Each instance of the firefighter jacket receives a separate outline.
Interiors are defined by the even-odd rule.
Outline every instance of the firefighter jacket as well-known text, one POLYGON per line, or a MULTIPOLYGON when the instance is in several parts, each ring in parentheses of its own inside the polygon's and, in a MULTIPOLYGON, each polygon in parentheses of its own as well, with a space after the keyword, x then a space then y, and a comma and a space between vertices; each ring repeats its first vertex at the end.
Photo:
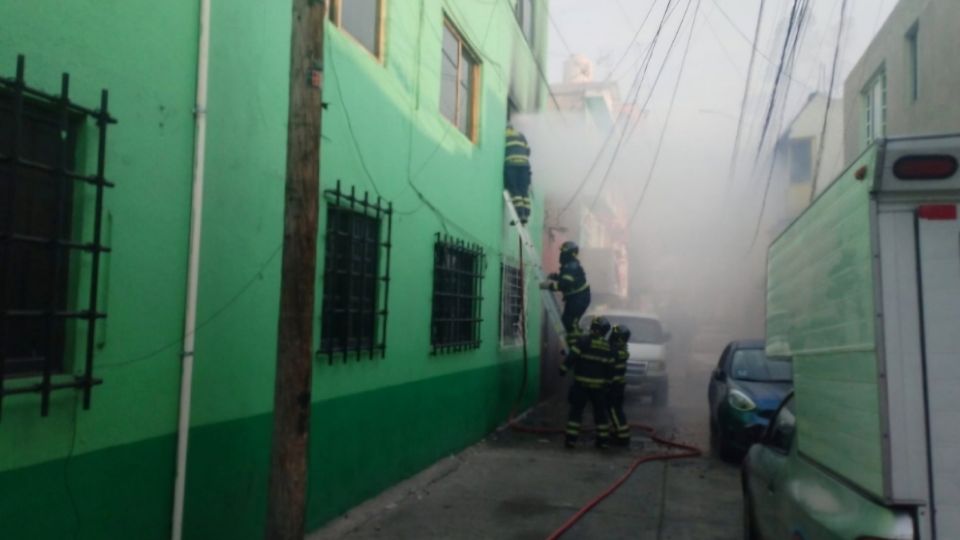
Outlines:
POLYGON ((626 380, 627 362, 629 358, 629 352, 627 343, 617 340, 611 339, 609 345, 611 352, 612 359, 611 382, 615 385, 626 385, 626 380))
POLYGON ((609 382, 612 376, 613 359, 608 341, 602 336, 586 335, 581 337, 570 347, 570 351, 561 368, 562 375, 572 369, 574 376, 574 382, 585 387, 597 389, 604 388, 609 382))
POLYGON ((505 166, 529 166, 530 149, 524 135, 518 131, 512 128, 507 128, 506 136, 505 166))
POLYGON ((551 289, 561 292, 564 298, 590 289, 584 271, 578 260, 572 258, 563 264, 555 282, 551 284, 551 289))

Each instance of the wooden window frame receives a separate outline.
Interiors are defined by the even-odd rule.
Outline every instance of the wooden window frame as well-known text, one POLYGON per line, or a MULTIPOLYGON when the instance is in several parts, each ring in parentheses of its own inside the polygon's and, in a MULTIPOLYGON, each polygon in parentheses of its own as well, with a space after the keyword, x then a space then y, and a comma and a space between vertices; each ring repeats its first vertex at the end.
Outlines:
POLYGON ((376 51, 372 51, 348 30, 342 26, 342 5, 345 0, 327 0, 327 14, 332 24, 339 29, 355 43, 374 57, 382 64, 385 62, 385 47, 386 41, 385 37, 386 21, 387 0, 377 0, 376 40, 375 47, 376 51))
MULTIPOLYGON (((465 51, 472 61, 472 66, 470 71, 471 81, 469 92, 470 108, 468 115, 468 131, 463 131, 456 121, 448 119, 459 132, 463 133, 471 142, 476 143, 478 139, 479 129, 479 102, 481 82, 481 63, 480 56, 470 45, 450 17, 444 15, 444 29, 449 30, 458 43, 456 97, 455 115, 458 119, 462 107, 461 78, 461 67, 465 51)), ((443 41, 441 37, 441 54, 442 56, 443 41)), ((441 95, 443 85, 441 80, 441 95)))

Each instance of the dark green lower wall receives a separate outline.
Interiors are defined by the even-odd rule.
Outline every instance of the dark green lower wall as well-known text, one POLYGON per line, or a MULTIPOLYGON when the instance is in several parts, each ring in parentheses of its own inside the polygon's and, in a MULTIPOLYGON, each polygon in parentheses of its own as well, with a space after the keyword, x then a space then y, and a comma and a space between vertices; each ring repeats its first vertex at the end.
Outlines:
POLYGON ((69 460, 59 460, 16 470, 0 473, 0 538, 14 540, 40 540, 137 538, 147 540, 169 538, 175 457, 175 436, 165 436, 77 456, 69 460))
MULTIPOLYGON (((522 370, 518 361, 314 403, 312 412, 310 488, 307 526, 311 530, 391 485, 418 472, 441 457, 468 446, 503 422, 517 398, 522 370)), ((130 444, 26 468, 0 473, 0 538, 13 540, 110 539, 129 538, 158 539, 169 538, 176 437, 170 435, 130 444)), ((267 414, 193 429, 191 434, 184 536, 189 539, 262 539, 266 497, 272 415, 267 414)), ((538 361, 531 359, 525 404, 535 399, 538 361)))

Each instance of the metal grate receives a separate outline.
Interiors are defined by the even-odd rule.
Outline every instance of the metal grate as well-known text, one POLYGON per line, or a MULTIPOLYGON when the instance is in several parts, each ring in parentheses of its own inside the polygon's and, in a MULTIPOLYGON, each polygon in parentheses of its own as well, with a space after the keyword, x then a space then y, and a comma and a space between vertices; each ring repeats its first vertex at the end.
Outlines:
POLYGON ((508 264, 501 263, 501 311, 500 334, 501 346, 519 346, 522 342, 522 315, 524 306, 522 273, 519 267, 508 264))
POLYGON ((348 194, 342 192, 339 180, 335 189, 324 192, 328 202, 320 348, 317 355, 326 357, 331 365, 337 356, 345 362, 351 357, 357 360, 385 354, 389 290, 389 276, 392 227, 392 203, 383 204, 381 197, 372 202, 367 192, 359 199, 353 186, 348 194), (386 241, 381 240, 384 220, 386 223, 386 241))
POLYGON ((438 233, 435 244, 434 287, 431 332, 431 342, 433 354, 459 351, 478 348, 482 342, 480 338, 482 291, 482 277, 485 259, 482 247, 445 236, 438 233))
POLYGON ((21 54, 17 59, 16 76, 12 79, 0 77, 0 250, 0 411, 5 396, 38 392, 41 396, 41 416, 48 416, 51 391, 70 388, 82 388, 84 409, 90 408, 92 387, 103 382, 93 376, 96 322, 107 315, 97 309, 101 254, 109 251, 101 242, 104 188, 114 186, 105 179, 106 126, 117 122, 108 113, 108 91, 102 90, 99 110, 86 108, 70 101, 70 76, 63 73, 59 96, 28 87, 25 80, 25 59, 21 54), (88 118, 94 119, 97 132, 96 173, 89 175, 76 170, 77 141, 88 118), (72 375, 64 374, 68 334, 85 335, 83 366, 72 366, 72 375), (86 189, 93 190, 94 205, 89 240, 79 238, 84 227, 78 220, 85 217, 82 207, 79 218, 73 214, 86 189), (70 281, 87 278, 85 291, 88 295, 86 309, 78 306, 83 301, 69 297, 70 281), (89 260, 89 275, 79 270, 82 256, 89 260))

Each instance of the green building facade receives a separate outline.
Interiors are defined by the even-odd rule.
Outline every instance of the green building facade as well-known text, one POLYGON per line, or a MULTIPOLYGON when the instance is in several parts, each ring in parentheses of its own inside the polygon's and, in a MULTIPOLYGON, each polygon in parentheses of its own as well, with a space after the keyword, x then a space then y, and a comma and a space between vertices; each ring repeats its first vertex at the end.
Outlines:
MULTIPOLYGON (((509 109, 531 112, 545 104, 547 91, 542 75, 547 21, 546 0, 332 0, 323 67, 324 103, 316 313, 309 491, 308 530, 446 455, 473 443, 537 397, 540 313, 533 272, 526 272, 528 362, 516 334, 518 241, 504 211, 502 194, 503 133, 509 109)), ((98 309, 107 315, 96 323, 93 367, 100 384, 91 388, 89 410, 80 387, 53 390, 45 417, 38 391, 3 396, 0 412, 0 537, 14 539, 168 538, 171 532, 195 143, 194 113, 200 10, 196 2, 14 0, 0 4, 0 78, 14 79, 17 55, 24 55, 26 86, 57 95, 63 71, 70 74, 70 101, 95 110, 107 88, 115 124, 107 128, 104 177, 115 185, 106 189, 100 231, 110 251, 99 256, 98 309)), ((186 538, 260 538, 263 529, 271 436, 280 274, 291 10, 290 2, 213 1, 199 292, 183 531, 186 538)), ((92 255, 83 252, 63 259, 63 310, 83 311, 92 281, 92 255)), ((86 321, 66 320, 52 384, 84 372, 86 321)), ((78 181, 70 193, 67 237, 78 242, 94 233, 96 187, 78 181)), ((96 120, 72 117, 68 149, 78 173, 94 174, 98 144, 96 120)), ((0 90, 0 159, 9 151, 14 94, 0 90)), ((6 392, 42 381, 35 368, 4 376, 6 392)), ((29 284, 29 266, 9 249, 6 274, 29 284)), ((540 239, 542 209, 536 197, 530 235, 540 239)), ((30 97, 23 105, 44 116, 44 107, 30 97)), ((0 160, 0 179, 16 165, 0 160)))

